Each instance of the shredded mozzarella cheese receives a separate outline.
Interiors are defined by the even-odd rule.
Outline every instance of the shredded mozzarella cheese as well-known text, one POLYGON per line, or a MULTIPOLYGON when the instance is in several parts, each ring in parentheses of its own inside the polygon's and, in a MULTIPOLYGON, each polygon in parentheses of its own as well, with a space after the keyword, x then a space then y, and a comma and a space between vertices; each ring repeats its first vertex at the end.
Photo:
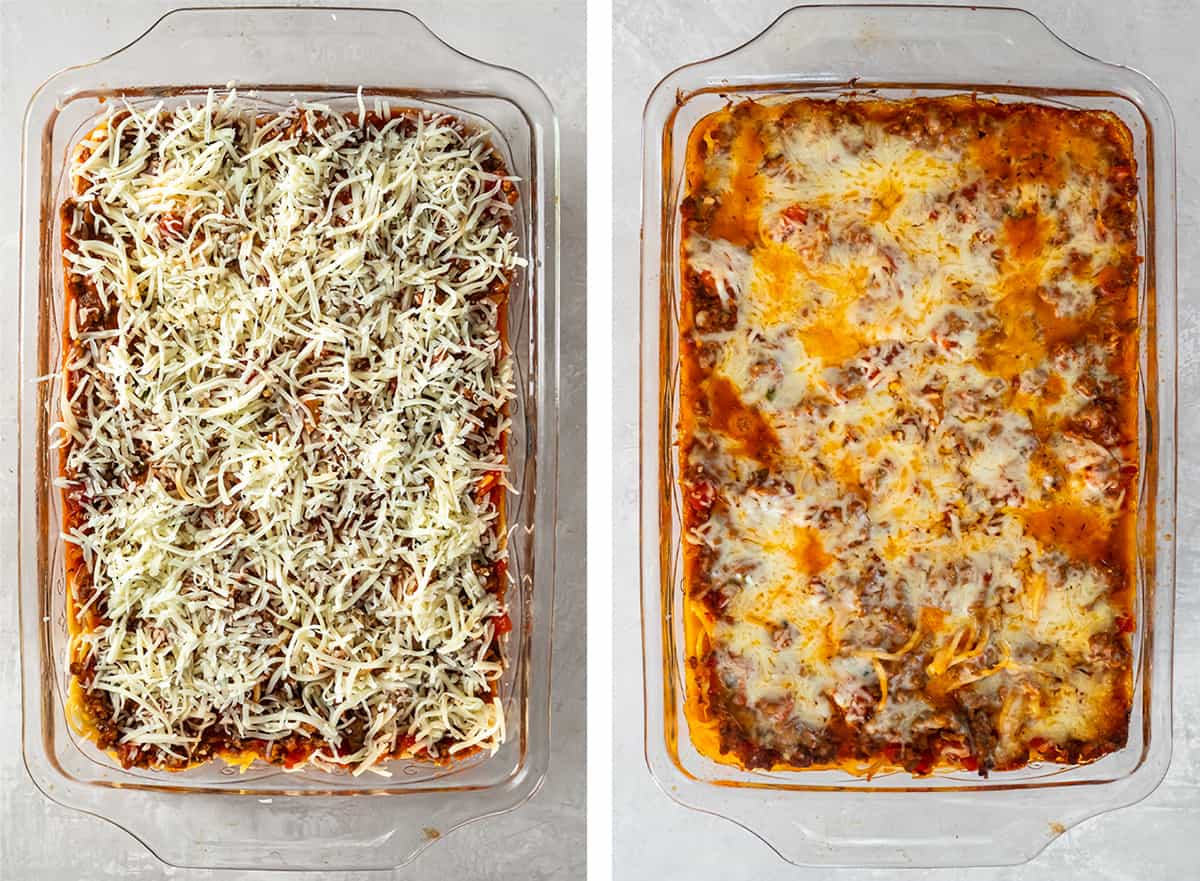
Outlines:
POLYGON ((138 763, 179 768, 208 757, 203 744, 304 739, 314 745, 309 762, 361 772, 394 755, 441 758, 475 748, 494 751, 504 738, 499 641, 505 549, 496 483, 503 487, 514 375, 501 319, 509 284, 522 261, 511 225, 513 184, 485 136, 448 117, 408 112, 343 115, 322 104, 300 104, 281 114, 256 115, 231 92, 196 106, 115 107, 83 143, 71 173, 76 192, 65 208, 65 259, 72 289, 59 442, 64 448, 62 486, 70 512, 65 540, 78 548, 93 592, 70 651, 91 669, 86 691, 108 696, 121 750, 141 752, 138 763))

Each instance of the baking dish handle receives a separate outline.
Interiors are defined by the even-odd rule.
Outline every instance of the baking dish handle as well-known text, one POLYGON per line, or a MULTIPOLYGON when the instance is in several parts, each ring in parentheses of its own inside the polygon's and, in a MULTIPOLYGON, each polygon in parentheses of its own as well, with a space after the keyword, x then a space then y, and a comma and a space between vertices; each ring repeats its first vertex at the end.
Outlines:
POLYGON ((510 86, 520 93, 535 91, 545 100, 539 88, 524 74, 475 59, 446 44, 413 14, 401 10, 324 7, 227 7, 219 9, 183 8, 167 12, 130 44, 96 61, 69 70, 88 68, 90 82, 97 78, 126 94, 167 89, 190 91, 203 87, 251 89, 265 83, 278 90, 281 84, 295 85, 297 89, 345 87, 351 93, 361 84, 364 67, 378 66, 386 58, 422 58, 421 64, 397 64, 389 76, 390 91, 434 99, 448 88, 441 71, 450 63, 456 71, 453 94, 491 94, 510 86), (158 80, 146 82, 148 72, 158 80))
MULTIPOLYGON (((1019 8, 891 5, 796 6, 786 11, 756 37, 728 53, 678 69, 658 86, 674 93, 672 79, 692 68, 703 66, 707 88, 759 86, 784 80, 790 83, 871 88, 872 83, 903 83, 926 88, 946 87, 960 91, 971 88, 965 77, 993 92, 998 84, 1030 81, 1029 57, 1037 57, 1037 87, 1062 91, 1103 89, 1124 94, 1131 70, 1090 57, 1059 38, 1035 15, 1019 8)), ((1152 89, 1150 81, 1138 75, 1152 89)))

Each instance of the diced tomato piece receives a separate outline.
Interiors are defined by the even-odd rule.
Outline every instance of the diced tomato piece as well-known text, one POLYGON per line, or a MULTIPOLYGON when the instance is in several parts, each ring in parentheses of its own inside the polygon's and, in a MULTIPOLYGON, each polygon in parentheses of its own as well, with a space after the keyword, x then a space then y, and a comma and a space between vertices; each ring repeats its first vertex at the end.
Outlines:
POLYGON ((186 237, 186 233, 183 218, 173 212, 162 216, 159 221, 159 229, 166 238, 178 241, 182 240, 186 237))
POLYGON ((694 511, 706 517, 714 504, 716 497, 716 490, 713 484, 705 480, 698 480, 689 485, 687 499, 694 511))
POLYGON ((292 768, 300 764, 306 760, 310 754, 311 750, 306 744, 299 744, 287 748, 284 754, 283 763, 286 768, 292 768))
POLYGON ((139 749, 139 745, 132 743, 125 743, 118 746, 116 750, 119 760, 124 768, 128 769, 134 765, 138 757, 139 749))
POLYGON ((502 613, 494 618, 494 631, 497 636, 505 634, 513 630, 513 624, 510 617, 507 613, 502 613))
POLYGON ((481 501, 496 490, 500 485, 500 472, 496 471, 488 471, 481 479, 476 491, 476 498, 481 501))
POLYGON ((808 219, 808 211, 802 205, 791 205, 782 212, 782 216, 795 223, 801 225, 807 223, 808 219))

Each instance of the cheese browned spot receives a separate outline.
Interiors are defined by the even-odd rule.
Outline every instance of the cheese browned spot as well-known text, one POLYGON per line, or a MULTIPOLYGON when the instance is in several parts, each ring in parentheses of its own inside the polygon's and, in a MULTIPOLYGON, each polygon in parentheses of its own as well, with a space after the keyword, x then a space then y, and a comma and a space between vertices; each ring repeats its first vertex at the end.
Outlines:
POLYGON ((1010 770, 1037 759, 1085 762, 1123 745, 1128 722, 1136 492, 1136 178, 1129 132, 1109 113, 954 99, 737 102, 699 122, 689 142, 683 219, 680 453, 685 497, 702 487, 705 503, 687 508, 685 554, 691 680, 687 704, 692 738, 705 755, 747 766, 1010 770))
POLYGON ((506 732, 499 690, 505 554, 502 503, 514 371, 502 328, 508 287, 522 261, 510 220, 515 191, 488 139, 452 117, 377 107, 350 116, 313 103, 264 117, 231 94, 194 107, 115 107, 82 143, 70 169, 73 194, 63 209, 68 308, 60 426, 68 556, 75 612, 71 652, 74 697, 83 726, 126 763, 178 769, 219 754, 366 771, 390 756, 447 757, 500 744, 506 732))

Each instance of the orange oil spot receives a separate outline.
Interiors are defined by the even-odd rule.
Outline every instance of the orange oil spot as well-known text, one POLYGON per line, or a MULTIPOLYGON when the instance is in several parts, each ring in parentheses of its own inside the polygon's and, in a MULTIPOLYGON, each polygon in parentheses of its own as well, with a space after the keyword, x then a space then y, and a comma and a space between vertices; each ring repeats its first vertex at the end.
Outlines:
POLYGON ((861 343, 850 329, 843 316, 840 321, 814 324, 798 333, 808 354, 821 360, 827 364, 837 364, 845 361, 857 353, 861 347, 861 343))
POLYGON ((884 223, 889 219, 906 194, 896 180, 890 178, 883 181, 873 198, 872 208, 868 216, 869 223, 884 223))
POLYGON ((1065 383, 1061 376, 1057 374, 1051 374, 1048 379, 1042 391, 1042 397, 1047 404, 1052 404, 1060 399, 1065 392, 1066 388, 1065 383))
POLYGON ((987 178, 1011 185, 1029 182, 1041 182, 1055 188, 1062 187, 1068 168, 1095 169, 1100 165, 1099 146, 1094 136, 1079 132, 1072 123, 1052 108, 1029 108, 996 125, 994 129, 972 142, 968 155, 987 178))
POLYGON ((933 634, 938 632, 943 628, 947 615, 946 611, 937 607, 927 606, 923 606, 920 612, 918 625, 922 632, 929 634, 933 634))
POLYGON ((730 189, 721 196, 709 228, 710 235, 744 246, 753 245, 759 239, 758 226, 761 212, 763 183, 759 172, 765 149, 758 126, 752 120, 744 120, 739 126, 730 149, 733 168, 730 189))
POLYGON ((817 531, 809 527, 800 527, 795 530, 795 538, 790 550, 790 554, 800 571, 807 575, 814 575, 824 570, 832 562, 833 557, 826 552, 817 531))
POLYGON ((808 355, 830 365, 841 363, 856 354, 863 346, 861 335, 848 317, 849 308, 863 295, 869 280, 867 267, 859 265, 811 267, 798 251, 781 243, 765 242, 754 251, 755 279, 750 292, 755 301, 757 311, 768 324, 798 325, 805 310, 815 306, 820 317, 795 331, 808 355))
POLYGON ((854 492, 861 492, 861 475, 858 462, 849 456, 843 456, 838 460, 833 469, 833 473, 837 480, 848 490, 854 492))
POLYGON ((745 403, 732 383, 724 376, 712 375, 704 382, 709 405, 709 425, 711 429, 724 435, 736 443, 741 453, 762 462, 770 460, 779 450, 779 441, 775 432, 757 409, 745 403))
POLYGON ((1098 562, 1109 559, 1115 550, 1111 541, 1112 524, 1098 515, 1086 509, 1064 505, 1052 505, 1047 508, 1023 512, 1022 516, 1029 534, 1044 546, 1062 549, 1073 558, 1082 562, 1098 562))
POLYGON ((1038 212, 1032 212, 1019 217, 1008 217, 1004 222, 1004 234, 1009 250, 1009 257, 1013 262, 1022 263, 1040 257, 1045 241, 1046 223, 1038 212))
POLYGON ((1088 277, 1090 274, 1092 260, 1089 255, 1079 252, 1073 252, 1068 259, 1068 266, 1073 278, 1079 280, 1088 277))
POLYGON ((1059 315, 1056 309, 1042 294, 1046 242, 1053 231, 1053 222, 1035 211, 1022 216, 1005 219, 1003 234, 1005 257, 1002 277, 999 285, 1002 296, 994 305, 993 310, 1000 323, 1000 330, 983 348, 979 363, 982 368, 994 374, 1010 377, 1043 363, 1056 344, 1077 338, 1083 331, 1086 319, 1059 315))

